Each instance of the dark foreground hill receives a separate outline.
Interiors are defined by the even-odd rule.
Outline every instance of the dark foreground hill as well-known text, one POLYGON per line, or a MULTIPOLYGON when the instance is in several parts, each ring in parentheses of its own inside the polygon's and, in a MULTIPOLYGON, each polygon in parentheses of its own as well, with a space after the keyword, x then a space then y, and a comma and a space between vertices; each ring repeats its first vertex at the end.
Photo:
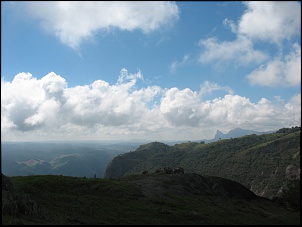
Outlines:
POLYGON ((6 178, 2 176, 2 215, 2 224, 87 224, 119 224, 140 225, 151 224, 155 225, 166 224, 186 225, 195 224, 232 224, 241 225, 250 224, 273 225, 300 225, 300 212, 289 209, 270 200, 256 195, 248 189, 237 182, 218 177, 203 176, 195 173, 175 174, 154 174, 132 175, 122 177, 105 179, 70 177, 66 176, 50 175, 23 176, 6 178))

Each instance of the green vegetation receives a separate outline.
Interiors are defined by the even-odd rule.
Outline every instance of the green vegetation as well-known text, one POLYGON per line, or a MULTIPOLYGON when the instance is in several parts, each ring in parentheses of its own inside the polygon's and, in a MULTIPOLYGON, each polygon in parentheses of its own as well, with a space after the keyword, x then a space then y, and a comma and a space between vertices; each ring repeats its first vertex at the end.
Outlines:
POLYGON ((136 150, 132 152, 126 153, 114 158, 106 170, 104 177, 116 177, 139 173, 145 170, 153 173, 156 169, 168 166, 175 168, 179 166, 184 168, 185 172, 190 173, 198 173, 203 175, 218 176, 239 182, 250 189, 257 194, 271 199, 275 197, 279 191, 295 179, 299 179, 300 157, 300 141, 301 127, 294 127, 287 129, 281 129, 274 133, 258 135, 253 134, 237 138, 225 139, 215 142, 205 144, 194 142, 183 143, 172 146, 156 142, 142 145, 136 150))
MULTIPOLYGON (((200 181, 196 179, 206 179, 193 174, 165 174, 161 175, 150 174, 146 175, 132 175, 111 179, 94 179, 53 175, 13 177, 10 178, 13 185, 15 198, 26 193, 39 205, 42 215, 35 216, 22 213, 12 214, 2 213, 2 224, 24 224, 28 225, 43 224, 58 224, 62 225, 71 224, 95 224, 99 225, 106 224, 126 224, 137 225, 152 224, 156 225, 167 224, 183 225, 198 224, 260 224, 267 225, 284 224, 300 224, 300 213, 286 208, 266 199, 252 199, 234 198, 212 194, 206 194, 199 188, 208 181, 200 181)), ((212 185, 218 185, 227 180, 211 178, 212 185)), ((223 191, 222 187, 218 192, 223 191)))
POLYGON ((302 130, 301 129, 301 127, 295 126, 297 127, 287 128, 282 128, 275 132, 278 133, 286 133, 286 134, 298 131, 302 130))

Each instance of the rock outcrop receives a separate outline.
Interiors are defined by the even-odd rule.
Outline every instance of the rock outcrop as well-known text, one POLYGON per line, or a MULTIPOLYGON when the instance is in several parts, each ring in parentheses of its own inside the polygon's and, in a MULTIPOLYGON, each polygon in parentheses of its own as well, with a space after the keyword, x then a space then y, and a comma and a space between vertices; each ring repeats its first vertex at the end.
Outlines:
POLYGON ((8 177, 3 174, 2 175, 2 214, 21 214, 33 216, 40 219, 44 219, 45 217, 45 212, 43 212, 40 206, 32 199, 30 195, 25 193, 17 194, 15 193, 13 189, 13 185, 11 181, 8 177))

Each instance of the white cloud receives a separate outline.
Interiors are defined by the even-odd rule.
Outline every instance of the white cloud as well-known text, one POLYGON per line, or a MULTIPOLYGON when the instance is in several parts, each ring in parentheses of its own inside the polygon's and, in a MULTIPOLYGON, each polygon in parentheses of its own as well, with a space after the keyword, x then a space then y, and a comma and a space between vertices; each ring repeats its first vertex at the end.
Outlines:
POLYGON ((96 35, 97 32, 102 31, 107 32, 114 28, 131 31, 138 29, 143 31, 145 34, 156 30, 163 26, 173 23, 179 16, 179 10, 177 6, 174 2, 156 2, 120 1, 62 1, 48 2, 27 2, 26 5, 28 11, 31 16, 40 20, 44 29, 58 37, 65 44, 73 48, 78 48, 82 41, 90 38, 96 35))
POLYGON ((243 36, 238 36, 235 41, 226 41, 220 42, 215 38, 211 38, 200 40, 199 44, 202 49, 202 53, 200 54, 199 61, 202 63, 210 63, 214 62, 215 66, 220 67, 220 66, 230 62, 235 63, 236 66, 241 65, 246 65, 254 63, 260 63, 264 61, 268 58, 267 54, 257 50, 254 50, 252 41, 243 36))
POLYGON ((37 112, 24 120, 24 124, 30 125, 31 126, 38 127, 45 126, 45 128, 51 128, 55 125, 61 121, 57 118, 59 115, 60 107, 60 103, 55 101, 54 99, 47 99, 37 108, 37 112))
POLYGON ((197 92, 193 92, 193 91, 187 88, 181 91, 174 87, 166 91, 161 101, 160 108, 161 112, 170 123, 176 126, 189 125, 187 126, 195 127, 199 125, 199 121, 201 120, 202 116, 200 109, 200 105, 201 101, 197 92))
POLYGON ((296 94, 298 95, 294 95, 285 106, 286 112, 287 112, 292 114, 292 116, 291 122, 299 122, 300 120, 300 127, 301 125, 301 108, 300 109, 296 107, 301 107, 301 95, 302 94, 296 94))
POLYGON ((257 103, 252 103, 248 98, 233 94, 232 89, 207 81, 202 84, 199 91, 193 91, 188 88, 181 90, 175 87, 169 89, 156 86, 150 86, 142 88, 136 88, 136 80, 144 80, 140 71, 134 74, 128 73, 127 69, 123 69, 116 85, 110 85, 106 82, 101 80, 96 81, 91 84, 73 87, 68 87, 64 78, 52 72, 40 79, 36 79, 29 73, 20 73, 10 82, 1 80, 1 134, 3 140, 13 140, 18 139, 25 140, 58 139, 113 139, 140 138, 156 140, 169 139, 211 139, 217 129, 225 131, 239 127, 263 131, 274 130, 284 127, 289 127, 300 125, 301 119, 301 94, 294 95, 287 103, 278 96, 273 102, 263 98, 257 103), (227 93, 222 97, 209 100, 202 100, 203 95, 221 90, 227 93))
POLYGON ((302 117, 297 114, 301 114, 301 107, 298 102, 294 104, 295 108, 295 112, 294 114, 290 111, 286 105, 278 103, 274 104, 267 99, 263 98, 257 103, 253 103, 247 98, 236 95, 227 94, 223 98, 215 99, 209 103, 208 102, 207 108, 209 108, 209 113, 207 117, 207 123, 218 124, 221 128, 228 127, 236 125, 239 127, 260 130, 264 128, 271 130, 282 125, 300 125, 299 121, 302 117), (295 120, 290 117, 292 114, 295 115, 295 120))
POLYGON ((268 42, 277 44, 279 50, 286 50, 281 41, 288 40, 301 33, 301 4, 298 2, 275 2, 271 1, 267 2, 251 2, 243 2, 247 8, 237 23, 227 18, 223 21, 224 26, 228 27, 236 35, 236 39, 232 41, 220 41, 213 37, 199 40, 199 44, 201 48, 201 53, 198 60, 203 64, 212 63, 219 69, 226 65, 225 64, 230 63, 236 66, 247 66, 251 64, 256 64, 258 68, 252 72, 247 77, 248 81, 253 85, 276 87, 283 87, 298 86, 301 82, 301 46, 298 44, 294 44, 291 53, 283 52, 277 56, 273 56, 273 51, 269 52, 263 52, 255 49, 253 44, 264 44, 268 42))
POLYGON ((225 91, 230 94, 232 94, 235 92, 228 86, 223 86, 223 87, 215 83, 213 83, 209 81, 205 81, 201 86, 200 93, 202 96, 205 95, 210 94, 214 91, 218 91, 220 90, 225 91))
POLYGON ((143 76, 140 71, 136 74, 130 74, 129 76, 127 69, 123 68, 120 72, 120 75, 118 79, 118 83, 121 84, 128 80, 130 80, 131 85, 135 84, 136 80, 139 79, 143 79, 143 76))
POLYGON ((227 18, 226 17, 223 21, 223 25, 230 28, 232 32, 236 34, 237 32, 237 27, 235 23, 233 22, 235 21, 230 20, 227 18))
POLYGON ((176 70, 178 68, 186 64, 190 58, 190 55, 188 54, 186 54, 181 61, 175 61, 172 63, 171 64, 169 67, 170 68, 170 72, 174 73, 176 70))
POLYGON ((252 85, 256 85, 272 87, 282 87, 301 86, 301 48, 298 44, 294 44, 291 53, 285 56, 285 59, 277 58, 271 61, 264 65, 262 65, 257 69, 250 73, 247 78, 252 85))
POLYGON ((238 28, 238 32, 247 36, 254 39, 259 39, 272 42, 279 43, 285 39, 290 39, 294 35, 299 34, 301 30, 301 4, 296 1, 276 1, 278 2, 270 1, 249 1, 244 3, 247 7, 247 10, 241 18, 239 22, 238 28))
POLYGON ((61 103, 63 103, 65 102, 65 98, 63 95, 64 90, 67 86, 65 79, 58 75, 56 75, 53 71, 42 78, 40 82, 41 82, 41 87, 43 88, 44 92, 45 95, 47 99, 54 99, 61 103))

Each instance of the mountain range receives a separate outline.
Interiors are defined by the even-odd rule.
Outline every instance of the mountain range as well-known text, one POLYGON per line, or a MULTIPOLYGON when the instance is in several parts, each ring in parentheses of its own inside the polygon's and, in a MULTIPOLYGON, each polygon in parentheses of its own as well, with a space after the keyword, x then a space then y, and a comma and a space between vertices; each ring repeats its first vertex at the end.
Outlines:
MULTIPOLYGON (((238 128, 233 129, 226 133, 224 133, 219 130, 217 130, 213 139, 208 139, 194 140, 190 140, 190 142, 200 142, 209 143, 217 141, 223 139, 228 139, 235 138, 247 135, 255 134, 256 135, 260 135, 265 134, 272 133, 275 131, 270 131, 262 132, 250 130, 243 129, 238 127, 238 128)), ((187 140, 176 140, 178 141, 172 140, 167 140, 165 141, 158 141, 169 145, 173 145, 179 143, 184 143, 189 141, 187 140)), ((153 141, 145 141, 145 143, 151 142, 153 141)))
MULTIPOLYGON (((171 145, 160 142, 153 142, 140 145, 134 150, 119 152, 114 155, 107 165, 103 177, 80 177, 52 174, 17 176, 6 176, 2 174, 2 224, 18 225, 22 224, 35 225, 108 225, 115 224, 170 225, 263 225, 300 225, 300 143, 301 127, 281 128, 275 132, 258 135, 254 133, 248 135, 226 139, 221 138, 223 133, 216 133, 218 141, 208 143, 200 142, 187 142, 171 145), (184 169, 178 172, 170 170, 184 169)), ((59 158, 60 162, 55 165, 61 167, 70 162, 74 168, 80 167, 86 161, 85 156, 92 157, 99 152, 88 152, 86 156, 87 145, 81 147, 81 159, 77 159, 73 149, 66 145, 68 149, 64 151, 64 156, 59 158)), ((40 154, 39 160, 33 159, 28 160, 28 156, 23 156, 23 165, 43 165, 42 159, 46 160, 57 155, 53 146, 49 146, 44 152, 36 150, 40 154)), ((242 130, 228 134, 233 136, 242 130)), ((94 144, 99 149, 101 145, 94 144)))
MULTIPOLYGON (((147 140, 117 141, 102 141, 70 142, 1 142, 1 162, 2 172, 8 176, 22 176, 48 174, 57 174, 80 177, 84 176, 89 177, 97 176, 98 177, 103 176, 109 161, 117 155, 136 149, 140 145, 152 142, 147 140)), ((218 130, 214 138, 210 140, 201 140, 207 143, 213 142, 224 139, 234 138, 250 134, 254 134, 258 135, 266 133, 264 132, 259 132, 237 128, 230 131, 226 134, 224 134, 218 130)), ((173 145, 177 143, 183 143, 188 141, 161 141, 166 144, 173 145)))
POLYGON ((273 133, 273 131, 264 132, 260 132, 251 130, 247 130, 240 128, 236 128, 232 130, 225 134, 222 132, 218 130, 217 130, 215 135, 213 139, 207 140, 202 140, 206 143, 214 142, 223 139, 228 139, 235 138, 247 135, 249 135, 253 134, 258 135, 270 133, 273 133))

